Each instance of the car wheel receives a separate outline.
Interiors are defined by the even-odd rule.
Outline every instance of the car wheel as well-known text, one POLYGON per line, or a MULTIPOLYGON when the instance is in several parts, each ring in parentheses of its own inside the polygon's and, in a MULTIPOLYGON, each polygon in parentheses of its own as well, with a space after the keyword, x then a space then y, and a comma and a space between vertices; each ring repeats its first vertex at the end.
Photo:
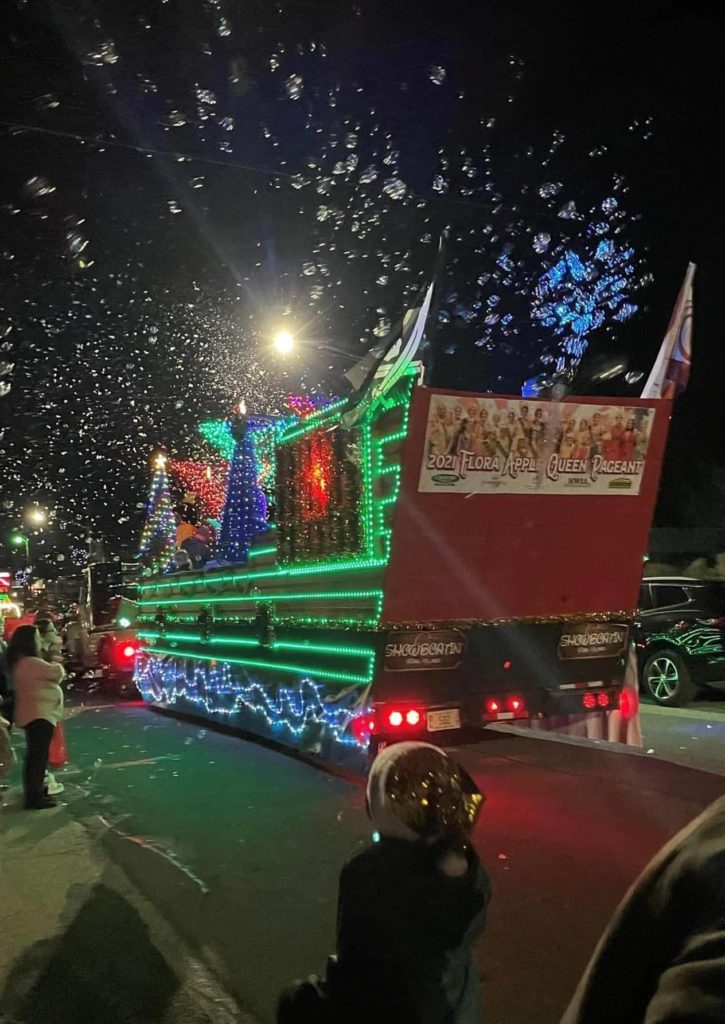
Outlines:
POLYGON ((681 706, 692 700, 697 692, 684 659, 677 651, 661 650, 650 655, 644 666, 643 677, 646 690, 656 703, 663 706, 681 706))

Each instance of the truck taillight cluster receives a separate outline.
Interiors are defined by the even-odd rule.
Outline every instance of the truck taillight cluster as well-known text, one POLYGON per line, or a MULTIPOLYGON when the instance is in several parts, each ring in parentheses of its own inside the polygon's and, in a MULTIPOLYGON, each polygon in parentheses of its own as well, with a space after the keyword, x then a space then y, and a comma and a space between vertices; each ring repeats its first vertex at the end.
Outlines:
POLYGON ((506 695, 489 698, 484 704, 483 717, 485 721, 494 721, 528 717, 528 713, 525 700, 519 695, 506 695))
POLYGON ((608 692, 603 691, 596 693, 587 693, 582 696, 582 705, 585 710, 590 710, 599 709, 606 710, 614 707, 614 701, 612 695, 608 692))
POLYGON ((417 708, 411 708, 403 709, 391 708, 386 711, 385 715, 387 723, 392 729, 398 729, 406 727, 415 728, 419 726, 422 718, 421 713, 417 708))

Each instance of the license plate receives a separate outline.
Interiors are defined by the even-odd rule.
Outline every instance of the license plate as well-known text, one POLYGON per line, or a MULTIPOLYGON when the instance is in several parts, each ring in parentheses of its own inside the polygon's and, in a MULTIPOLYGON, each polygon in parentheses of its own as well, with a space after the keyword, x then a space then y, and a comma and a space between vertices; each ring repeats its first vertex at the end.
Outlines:
POLYGON ((436 711, 431 711, 427 713, 427 728, 430 732, 454 729, 460 728, 460 710, 456 708, 436 711))

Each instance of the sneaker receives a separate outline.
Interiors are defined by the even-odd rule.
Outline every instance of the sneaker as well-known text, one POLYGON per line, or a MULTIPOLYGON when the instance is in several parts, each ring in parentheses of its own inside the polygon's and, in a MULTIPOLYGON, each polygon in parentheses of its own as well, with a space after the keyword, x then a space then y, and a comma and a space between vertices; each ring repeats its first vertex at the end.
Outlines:
POLYGON ((65 790, 66 786, 59 782, 51 772, 49 772, 45 777, 45 791, 49 797, 56 797, 65 790))
POLYGON ((25 809, 29 810, 34 809, 40 810, 41 809, 49 809, 57 806, 58 804, 54 798, 49 796, 44 796, 34 801, 25 803, 25 809))

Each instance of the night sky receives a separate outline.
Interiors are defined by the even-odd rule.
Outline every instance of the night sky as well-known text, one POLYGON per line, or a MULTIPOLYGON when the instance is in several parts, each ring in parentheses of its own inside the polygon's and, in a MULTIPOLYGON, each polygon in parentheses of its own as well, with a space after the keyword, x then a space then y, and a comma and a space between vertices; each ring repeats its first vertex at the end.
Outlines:
POLYGON ((48 569, 56 555, 81 546, 82 528, 60 526, 65 517, 90 526, 112 552, 133 547, 141 527, 151 449, 162 442, 177 456, 205 456, 195 428, 202 418, 224 416, 242 394, 256 412, 277 412, 288 392, 341 393, 341 370, 396 321, 432 269, 439 232, 449 224, 452 238, 435 340, 435 362, 440 384, 517 393, 524 379, 563 366, 578 372, 575 391, 597 390, 595 375, 616 361, 627 370, 610 385, 613 393, 638 394, 663 334, 689 259, 697 263, 693 376, 688 392, 678 400, 658 515, 661 525, 720 525, 725 479, 719 410, 722 365, 719 308, 723 263, 723 211, 718 97, 722 20, 669 2, 596 7, 586 4, 349 2, 238 2, 234 0, 128 0, 124 3, 16 0, 7 6, 0 56, 0 273, 0 480, 0 541, 5 541, 31 501, 56 511, 56 523, 37 538, 48 569), (586 259, 603 237, 627 269, 622 303, 601 304, 604 323, 587 334, 588 349, 579 365, 531 304, 537 281, 567 251, 586 259), (269 352, 270 334, 286 325, 309 344, 290 367, 269 352), (316 341, 351 353, 348 361, 316 351, 316 341))

